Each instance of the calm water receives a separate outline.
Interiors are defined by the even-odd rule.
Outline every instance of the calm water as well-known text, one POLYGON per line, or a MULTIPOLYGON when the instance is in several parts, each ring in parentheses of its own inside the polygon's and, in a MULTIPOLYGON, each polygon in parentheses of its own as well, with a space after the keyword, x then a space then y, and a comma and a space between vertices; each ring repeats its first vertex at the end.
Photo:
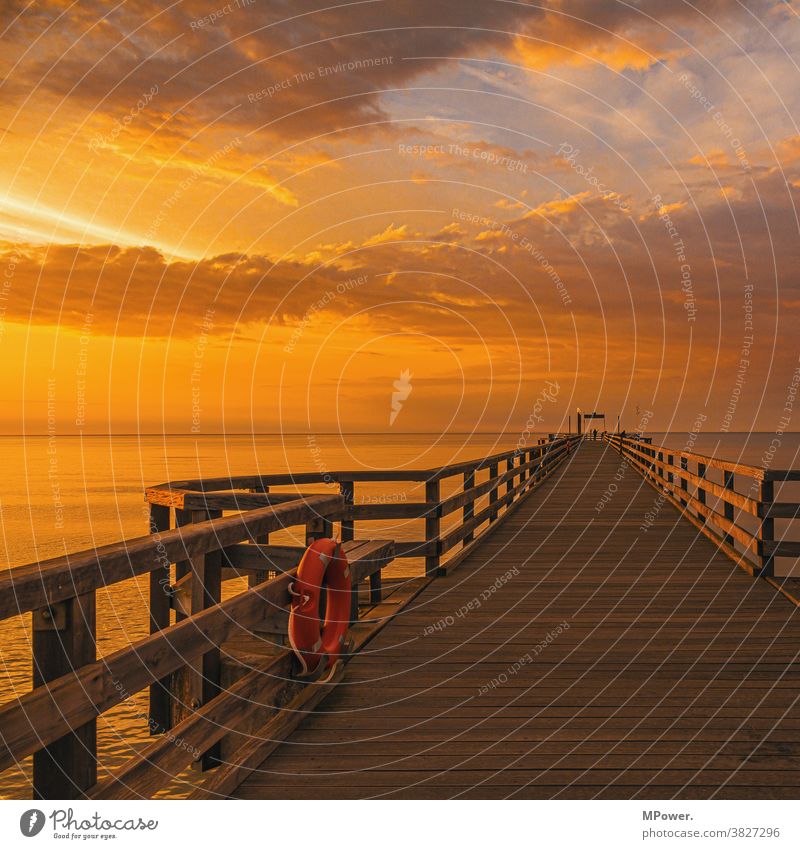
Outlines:
MULTIPOLYGON (((518 435, 401 435, 388 438, 384 434, 341 437, 333 435, 280 437, 275 435, 186 437, 182 436, 62 437, 0 437, 0 462, 3 484, 0 488, 0 569, 144 534, 148 529, 143 487, 168 480, 235 474, 387 468, 426 468, 515 448, 518 435)), ((98 592, 98 656, 104 655, 146 635, 147 577, 98 592)), ((700 434, 691 450, 761 466, 772 444, 772 468, 800 466, 800 434, 784 435, 776 446, 774 434, 700 434)), ((99 722, 99 747, 103 765, 114 766, 149 739, 144 721, 146 692, 102 716, 99 722)), ((8 701, 30 689, 30 616, 0 623, 0 702, 8 701)), ((425 494, 414 484, 373 485, 357 485, 356 498, 423 500, 425 494)), ((28 763, 0 775, 0 796, 16 798, 30 796, 28 763)), ((396 522, 374 525, 374 536, 408 540, 420 537, 420 523, 396 522)), ((654 442, 680 449, 686 447, 686 434, 653 434, 654 442)), ((420 564, 409 560, 396 569, 398 574, 419 573, 420 564)), ((275 534, 274 541, 299 544, 301 540, 275 534)), ((240 591, 232 582, 226 585, 226 593, 240 591)))

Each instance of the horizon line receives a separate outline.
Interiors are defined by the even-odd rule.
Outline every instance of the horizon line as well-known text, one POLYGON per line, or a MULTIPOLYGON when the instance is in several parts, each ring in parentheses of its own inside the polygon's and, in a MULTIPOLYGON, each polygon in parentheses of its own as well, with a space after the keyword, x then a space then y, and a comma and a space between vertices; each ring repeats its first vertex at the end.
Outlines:
MULTIPOLYGON (((380 431, 321 431, 317 430, 301 431, 252 431, 230 432, 211 432, 200 434, 174 431, 144 432, 40 433, 0 433, 0 438, 32 437, 41 438, 57 437, 65 438, 125 436, 153 437, 158 436, 178 436, 199 438, 225 436, 277 436, 322 435, 352 436, 359 435, 400 436, 423 435, 495 435, 518 434, 518 429, 503 431, 410 431, 391 433, 380 431)), ((750 434, 776 434, 771 430, 749 430, 745 431, 705 431, 697 435, 750 434)), ((682 429, 664 430, 652 429, 641 433, 689 433, 682 429)), ((530 432, 536 434, 553 433, 566 434, 567 431, 546 430, 530 432)), ((782 435, 799 434, 800 430, 784 431, 782 435)), ((570 435, 579 435, 570 431, 570 435)), ((607 433, 618 433, 613 430, 607 433)))

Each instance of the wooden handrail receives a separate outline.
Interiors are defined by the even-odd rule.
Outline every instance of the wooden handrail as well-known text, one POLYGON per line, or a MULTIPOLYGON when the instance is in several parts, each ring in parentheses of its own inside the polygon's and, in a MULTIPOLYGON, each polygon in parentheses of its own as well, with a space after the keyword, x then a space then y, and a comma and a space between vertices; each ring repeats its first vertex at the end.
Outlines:
POLYGON ((641 443, 637 438, 623 438, 617 434, 606 434, 604 438, 650 483, 654 486, 724 552, 752 574, 771 579, 774 573, 774 557, 779 556, 800 557, 800 542, 774 539, 774 522, 775 518, 792 519, 800 517, 800 503, 774 501, 774 482, 800 480, 800 471, 768 469, 738 462, 722 460, 693 452, 641 443), (734 490, 736 476, 750 478, 752 496, 734 490), (737 514, 752 516, 757 522, 756 530, 750 530, 737 522, 737 514), (708 479, 708 468, 722 471, 722 484, 708 479), (708 505, 708 495, 722 503, 723 513, 708 505), (695 473, 689 469, 690 462, 697 467, 695 473))
MULTIPOLYGON (((358 470, 274 473, 258 475, 235 476, 172 481, 145 488, 145 499, 151 503, 186 509, 190 506, 202 509, 207 506, 216 508, 215 497, 233 499, 239 494, 243 501, 250 495, 255 495, 259 504, 268 503, 271 496, 245 492, 245 490, 263 491, 275 486, 289 486, 313 484, 329 484, 377 482, 425 482, 439 480, 470 472, 477 472, 502 462, 515 459, 523 455, 542 456, 563 442, 564 437, 543 444, 502 452, 486 457, 428 469, 402 470, 358 470)), ((236 509, 227 506, 222 509, 236 509)), ((578 437, 569 437, 574 441, 578 437)))
POLYGON ((0 620, 48 606, 152 571, 164 562, 171 563, 184 560, 254 538, 258 535, 304 523, 312 516, 337 515, 344 507, 339 495, 314 495, 272 507, 266 507, 175 529, 119 542, 70 555, 10 569, 0 577, 0 620))
MULTIPOLYGON (((736 461, 729 461, 706 455, 665 446, 660 446, 647 443, 647 447, 656 452, 661 452, 683 458, 691 462, 704 464, 709 467, 741 474, 756 480, 789 481, 800 481, 800 470, 781 470, 746 464, 736 461)), ((619 434, 609 433, 604 434, 604 439, 615 444, 621 440, 627 446, 644 444, 638 439, 630 437, 622 438, 619 434)))

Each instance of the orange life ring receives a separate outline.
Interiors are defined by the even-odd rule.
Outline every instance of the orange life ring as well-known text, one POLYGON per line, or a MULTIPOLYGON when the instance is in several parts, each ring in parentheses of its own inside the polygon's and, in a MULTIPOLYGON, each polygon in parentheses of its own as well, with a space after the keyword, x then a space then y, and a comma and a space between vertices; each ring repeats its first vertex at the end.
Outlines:
POLYGON ((299 565, 295 581, 290 587, 292 597, 288 628, 289 643, 301 665, 300 676, 321 672, 333 665, 342 653, 351 619, 351 581, 349 564, 340 544, 335 539, 321 538, 309 545, 299 565), (319 609, 324 579, 326 595, 325 622, 320 622, 319 609))

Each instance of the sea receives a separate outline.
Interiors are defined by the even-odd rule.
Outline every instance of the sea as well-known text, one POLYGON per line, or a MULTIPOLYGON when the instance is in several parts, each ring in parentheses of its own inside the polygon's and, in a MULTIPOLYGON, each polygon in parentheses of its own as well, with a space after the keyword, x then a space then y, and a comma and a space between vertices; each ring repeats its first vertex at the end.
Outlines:
MULTIPOLYGON (((148 513, 143 494, 145 487, 166 481, 213 476, 312 471, 387 469, 426 469, 509 450, 537 441, 534 433, 523 444, 519 433, 445 434, 363 434, 152 435, 0 436, 0 570, 83 550, 148 533, 148 513)), ((653 443, 753 465, 780 468, 800 467, 800 434, 750 433, 652 433, 653 443)), ((98 591, 98 657, 107 655, 147 635, 147 576, 98 591)), ((98 752, 102 768, 113 768, 150 740, 146 723, 147 695, 145 690, 98 719, 98 752)), ((0 622, 0 705, 27 693, 31 686, 30 619, 30 615, 0 622)), ((355 501, 380 502, 425 500, 418 484, 356 484, 355 501)), ((31 798, 31 758, 0 775, 0 798, 31 798)), ((418 521, 374 522, 374 537, 407 540, 420 538, 418 521)), ((421 574, 422 561, 407 560, 394 567, 395 576, 421 574)), ((301 544, 287 531, 271 537, 275 543, 301 544)), ((236 581, 225 584, 225 596, 243 590, 236 581)), ((336 491, 324 485, 303 488, 304 492, 336 491)))

